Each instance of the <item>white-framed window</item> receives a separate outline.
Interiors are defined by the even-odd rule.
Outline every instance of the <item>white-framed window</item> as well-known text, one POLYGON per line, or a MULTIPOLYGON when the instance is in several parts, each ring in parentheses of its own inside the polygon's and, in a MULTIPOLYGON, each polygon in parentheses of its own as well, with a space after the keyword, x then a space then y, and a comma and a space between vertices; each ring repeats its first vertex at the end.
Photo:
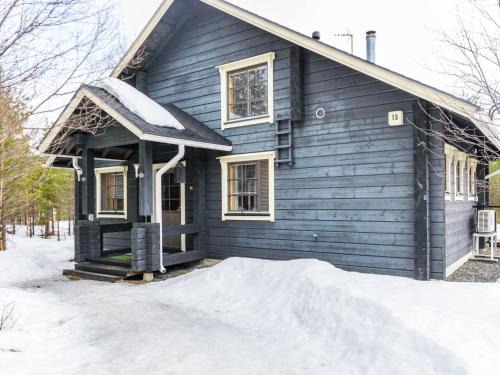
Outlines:
POLYGON ((451 200, 452 194, 453 180, 454 158, 454 153, 455 149, 445 143, 445 153, 444 168, 445 200, 451 200))
POLYGON ((467 170, 468 192, 468 200, 471 201, 476 201, 477 199, 476 185, 477 181, 476 173, 478 161, 469 157, 467 160, 467 170))
POLYGON ((95 168, 96 180, 96 188, 97 218, 127 218, 127 166, 118 166, 120 167, 95 168))
POLYGON ((222 216, 222 221, 231 220, 247 220, 274 221, 274 167, 275 151, 258 153, 224 156, 219 158, 221 166, 222 216))
POLYGON ((457 151, 454 157, 454 180, 455 200, 460 201, 464 200, 465 188, 465 183, 466 161, 466 154, 461 152, 457 151))
POLYGON ((274 52, 268 53, 237 61, 218 66, 221 79, 221 125, 222 129, 269 122, 273 123, 273 63, 275 56, 274 52))

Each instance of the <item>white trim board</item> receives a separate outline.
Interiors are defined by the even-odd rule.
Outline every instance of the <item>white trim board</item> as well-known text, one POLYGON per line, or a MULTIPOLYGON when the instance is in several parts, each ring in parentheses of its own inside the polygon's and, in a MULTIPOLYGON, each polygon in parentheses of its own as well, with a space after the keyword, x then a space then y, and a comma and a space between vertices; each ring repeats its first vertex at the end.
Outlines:
MULTIPOLYGON (((327 44, 295 31, 222 0, 198 0, 204 3, 232 16, 316 53, 398 88, 433 103, 438 106, 446 109, 470 119, 480 128, 485 128, 475 120, 470 117, 480 109, 474 104, 395 72, 352 55, 327 44)), ((111 76, 116 78, 146 41, 151 33, 175 0, 164 0, 151 19, 112 72, 111 76)), ((495 138, 495 144, 500 144, 489 129, 487 136, 495 138)))
POLYGON ((464 255, 464 256, 445 268, 445 277, 447 277, 454 273, 454 272, 469 260, 473 255, 473 251, 471 251, 464 255))
POLYGON ((215 144, 209 143, 168 137, 148 134, 143 132, 135 125, 86 88, 82 86, 75 94, 66 108, 60 116, 42 141, 38 149, 43 155, 52 142, 57 136, 64 124, 71 115, 83 98, 86 97, 117 121, 141 140, 152 141, 160 143, 179 145, 184 145, 190 147, 209 149, 223 151, 231 151, 233 146, 215 144))

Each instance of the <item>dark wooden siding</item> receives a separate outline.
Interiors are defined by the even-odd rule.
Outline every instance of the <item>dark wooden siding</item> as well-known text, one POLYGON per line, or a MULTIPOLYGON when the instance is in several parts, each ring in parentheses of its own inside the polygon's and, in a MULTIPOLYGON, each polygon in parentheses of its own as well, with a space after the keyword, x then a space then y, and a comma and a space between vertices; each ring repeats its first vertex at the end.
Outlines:
MULTIPOLYGON (((345 269, 408 276, 414 275, 413 244, 414 211, 413 190, 413 157, 412 108, 416 97, 306 50, 304 56, 304 89, 305 121, 294 128, 294 167, 282 167, 275 170, 276 219, 275 223, 248 221, 221 221, 221 187, 219 162, 211 157, 207 166, 207 233, 206 240, 208 255, 212 257, 244 256, 274 259, 317 258, 329 261, 345 269), (392 110, 403 110, 406 118, 404 127, 388 127, 387 113, 392 110), (326 108, 326 118, 316 120, 314 113, 319 106, 326 108)), ((146 75, 148 95, 159 102, 173 103, 205 124, 220 132, 220 77, 215 66, 272 51, 276 53, 274 65, 274 83, 275 117, 290 111, 290 43, 207 7, 204 17, 188 20, 150 66, 146 75)), ((233 142, 233 154, 238 154, 273 150, 274 144, 274 124, 262 124, 224 130, 223 135, 233 142)), ((444 216, 442 188, 434 175, 431 182, 432 264, 432 277, 443 277, 444 216)))

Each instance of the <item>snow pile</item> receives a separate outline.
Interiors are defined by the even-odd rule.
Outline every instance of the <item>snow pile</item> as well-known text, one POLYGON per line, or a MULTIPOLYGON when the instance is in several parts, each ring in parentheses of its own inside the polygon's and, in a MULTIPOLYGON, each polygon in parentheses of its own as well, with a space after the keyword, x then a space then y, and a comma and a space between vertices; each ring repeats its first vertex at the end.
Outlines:
POLYGON ((164 108, 141 92, 130 85, 118 79, 109 77, 95 83, 96 86, 105 90, 114 97, 124 106, 139 117, 148 123, 155 125, 163 126, 183 130, 184 128, 182 124, 164 108))
POLYGON ((304 366, 303 373, 376 374, 496 374, 497 359, 500 354, 500 289, 497 285, 474 285, 439 283, 424 283, 406 279, 344 272, 326 263, 314 260, 299 260, 287 262, 241 259, 229 259, 212 269, 200 271, 173 281, 166 287, 158 290, 168 302, 189 309, 195 309, 249 334, 253 333, 265 340, 280 346, 280 350, 270 347, 269 352, 297 352, 300 347, 300 355, 295 365, 304 366))
POLYGON ((421 282, 401 278, 349 273, 317 260, 300 260, 285 262, 232 258, 212 268, 198 270, 184 276, 145 285, 100 283, 89 281, 70 281, 60 277, 60 269, 66 267, 72 244, 44 240, 15 238, 15 251, 0 253, 0 306, 15 301, 17 325, 0 333, 0 359, 2 375, 26 375, 42 373, 58 375, 162 373, 195 375, 226 374, 301 374, 327 375, 396 374, 497 375, 500 352, 500 284, 421 282), (33 270, 33 280, 21 280, 33 270))

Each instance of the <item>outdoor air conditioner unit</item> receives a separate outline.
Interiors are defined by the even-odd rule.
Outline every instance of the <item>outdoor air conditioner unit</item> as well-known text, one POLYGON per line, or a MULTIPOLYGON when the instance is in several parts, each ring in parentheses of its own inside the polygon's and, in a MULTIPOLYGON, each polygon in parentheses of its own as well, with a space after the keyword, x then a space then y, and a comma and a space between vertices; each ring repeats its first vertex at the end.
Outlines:
POLYGON ((496 227, 495 223, 496 223, 495 211, 491 210, 479 210, 478 212, 477 231, 480 233, 491 233, 495 231, 496 227))

